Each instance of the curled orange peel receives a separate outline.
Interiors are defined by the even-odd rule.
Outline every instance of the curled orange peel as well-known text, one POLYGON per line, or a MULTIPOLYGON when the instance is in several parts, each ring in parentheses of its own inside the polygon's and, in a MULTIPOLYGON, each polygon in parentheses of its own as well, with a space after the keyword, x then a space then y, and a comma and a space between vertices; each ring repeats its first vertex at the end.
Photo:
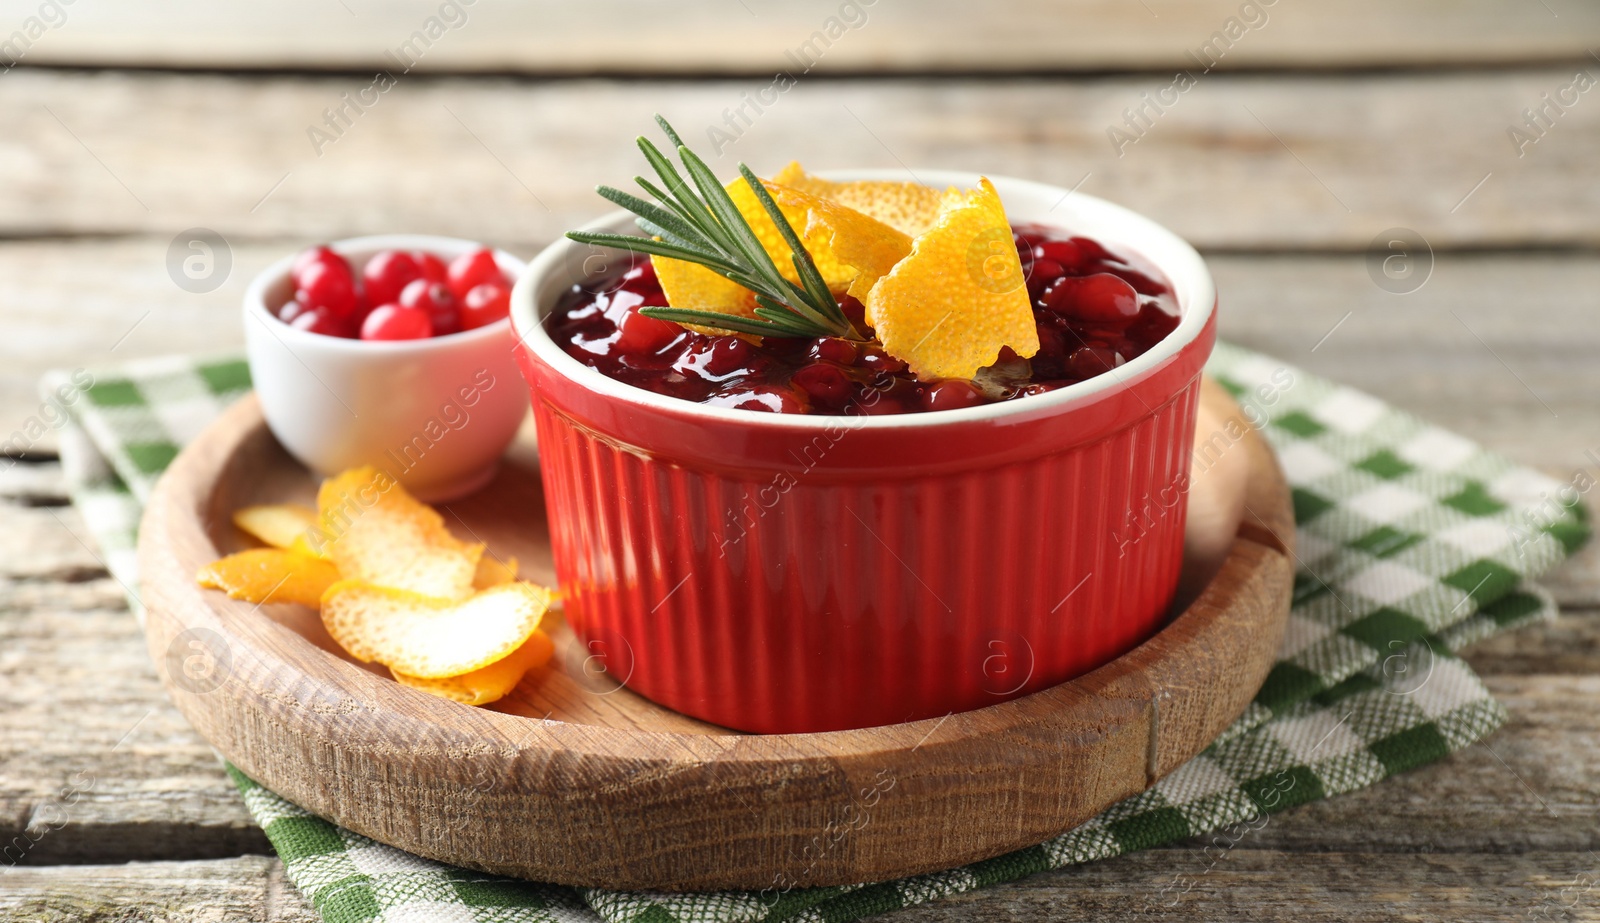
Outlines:
POLYGON ((914 239, 912 253, 879 280, 864 300, 866 319, 887 352, 904 361, 921 379, 972 378, 980 368, 995 363, 1002 347, 1009 346, 1021 357, 1033 356, 1038 349, 1037 331, 1020 263, 1004 208, 993 185, 984 177, 974 191, 947 196, 935 225, 914 239))
POLYGON ((518 560, 513 556, 509 556, 502 560, 486 553, 478 562, 473 582, 474 590, 481 590, 515 581, 518 574, 518 560))
POLYGON ((200 569, 197 579, 201 586, 221 590, 231 598, 254 603, 297 603, 317 608, 324 592, 341 578, 338 570, 328 562, 287 549, 259 548, 231 554, 200 569))
POLYGON ((198 583, 250 602, 293 602, 321 609, 322 622, 336 641, 360 661, 384 663, 397 681, 431 694, 478 706, 506 696, 527 672, 551 660, 553 644, 537 627, 557 598, 555 592, 517 579, 518 560, 485 556, 484 547, 455 540, 436 511, 411 497, 385 472, 369 467, 344 472, 324 482, 318 494, 318 511, 288 503, 242 507, 232 517, 239 528, 270 545, 227 556, 199 570, 198 583))
POLYGON ((297 539, 302 539, 306 532, 317 525, 317 510, 298 504, 271 504, 246 506, 235 511, 231 519, 237 527, 267 545, 278 548, 289 548, 294 546, 297 539))
POLYGON ((518 649, 537 630, 552 601, 548 591, 533 584, 516 582, 495 586, 460 600, 447 600, 357 580, 343 580, 331 586, 322 597, 321 618, 331 636, 357 660, 381 663, 396 672, 428 680, 456 676, 484 668, 518 649))
POLYGON ((829 200, 866 215, 913 238, 930 230, 939 219, 945 198, 955 190, 941 190, 915 182, 871 180, 836 182, 807 174, 798 162, 792 162, 772 178, 774 183, 829 200))
POLYGON ((808 252, 828 254, 831 262, 849 269, 848 294, 863 300, 876 282, 912 251, 912 238, 868 215, 832 200, 802 191, 771 184, 775 200, 787 213, 791 210, 804 216, 804 223, 797 226, 808 252))
POLYGON ((424 678, 390 670, 394 679, 404 685, 444 698, 474 706, 489 704, 509 694, 527 673, 545 665, 553 656, 554 646, 550 638, 542 632, 535 632, 518 648, 506 656, 486 666, 457 676, 434 678, 424 678))
POLYGON ((484 546, 462 542, 451 535, 438 512, 412 497, 388 474, 370 466, 346 471, 323 482, 318 494, 319 525, 310 538, 310 545, 326 554, 346 579, 365 581, 375 585, 448 600, 463 599, 471 594, 484 546))

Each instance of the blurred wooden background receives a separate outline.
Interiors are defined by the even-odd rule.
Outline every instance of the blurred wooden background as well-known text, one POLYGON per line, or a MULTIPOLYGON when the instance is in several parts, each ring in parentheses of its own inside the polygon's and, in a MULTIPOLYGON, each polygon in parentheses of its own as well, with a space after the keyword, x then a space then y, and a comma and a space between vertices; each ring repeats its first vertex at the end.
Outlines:
MULTIPOLYGON (((2 0, 0 33, 0 439, 38 412, 37 376, 48 367, 98 368, 141 356, 240 348, 239 298, 254 272, 305 243, 360 234, 416 230, 478 238, 526 255, 603 209, 591 186, 624 181, 640 169, 631 141, 659 110, 707 155, 727 116, 789 69, 799 78, 713 158, 724 173, 741 159, 766 172, 795 157, 810 166, 952 167, 1023 176, 1114 199, 1173 227, 1207 253, 1222 288, 1222 335, 1372 392, 1566 480, 1600 455, 1600 95, 1577 84, 1600 82, 1600 6, 1577 0, 1334 3, 1143 0, 973 2, 733 0, 470 3, 286 0, 273 4, 2 0), (169 246, 193 227, 221 233, 232 256, 227 280, 205 294, 181 289, 166 269, 169 246), (1422 285, 1374 280, 1367 251, 1396 227, 1416 232, 1432 250, 1422 285), (382 67, 397 79, 330 142, 307 135, 382 67), (1195 84, 1134 132, 1125 114, 1169 86, 1181 68, 1195 84)), ((1196 918, 1441 919, 1597 918, 1600 832, 1600 555, 1589 551, 1549 581, 1566 608, 1561 622, 1483 645, 1471 658, 1512 711, 1512 723, 1484 745, 1374 790, 1287 813, 1234 849, 1174 908, 1153 897, 1174 873, 1206 866, 1197 843, 1069 870, 896 915, 903 920, 1196 918)), ((40 823, 64 786, 90 778, 93 791, 19 863, 0 862, 0 919, 310 920, 208 750, 164 700, 118 588, 82 542, 47 433, 0 476, 0 845, 40 823)))

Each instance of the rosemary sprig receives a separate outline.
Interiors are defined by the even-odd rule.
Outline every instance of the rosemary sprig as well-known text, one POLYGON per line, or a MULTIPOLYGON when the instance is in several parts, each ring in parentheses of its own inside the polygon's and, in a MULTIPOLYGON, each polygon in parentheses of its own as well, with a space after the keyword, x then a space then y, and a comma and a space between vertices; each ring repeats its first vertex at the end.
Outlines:
POLYGON ((791 250, 798 285, 785 278, 727 192, 704 161, 687 148, 670 124, 658 114, 655 119, 676 150, 688 180, 651 141, 641 136, 636 143, 660 179, 662 188, 639 176, 634 180, 656 203, 608 186, 597 187, 599 195, 637 215, 636 224, 648 237, 575 231, 565 235, 575 241, 681 260, 705 267, 755 293, 754 319, 685 307, 655 306, 640 308, 641 313, 654 318, 764 336, 797 337, 833 336, 864 340, 829 290, 809 253, 765 186, 743 162, 738 165, 741 174, 791 250))

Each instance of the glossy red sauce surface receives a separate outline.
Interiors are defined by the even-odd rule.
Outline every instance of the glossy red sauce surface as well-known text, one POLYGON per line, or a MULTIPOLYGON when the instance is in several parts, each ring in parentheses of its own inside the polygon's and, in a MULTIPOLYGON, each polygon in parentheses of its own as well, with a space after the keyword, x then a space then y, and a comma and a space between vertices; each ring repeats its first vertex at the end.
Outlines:
MULTIPOLYGON (((1166 279, 1144 259, 1053 228, 1027 224, 1013 229, 1039 334, 1040 350, 1025 363, 1003 349, 1000 362, 976 382, 961 380, 921 381, 878 345, 834 338, 802 339, 766 337, 759 345, 741 337, 702 334, 637 313, 637 308, 668 304, 647 257, 630 262, 626 271, 598 284, 574 288, 561 299, 548 323, 552 337, 570 356, 614 379, 661 394, 712 405, 776 412, 826 414, 916 412, 960 408, 1047 392, 1105 373, 1143 354, 1177 328, 1178 305, 1166 279)), ((863 330, 861 304, 845 295, 840 304, 863 330)))

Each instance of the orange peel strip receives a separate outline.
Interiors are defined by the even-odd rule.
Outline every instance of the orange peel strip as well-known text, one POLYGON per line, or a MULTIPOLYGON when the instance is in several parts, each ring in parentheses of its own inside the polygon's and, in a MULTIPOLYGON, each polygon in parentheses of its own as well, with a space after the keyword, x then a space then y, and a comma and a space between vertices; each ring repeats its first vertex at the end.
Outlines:
POLYGON ((289 548, 319 521, 316 509, 297 504, 247 505, 234 512, 232 520, 237 527, 267 545, 278 548, 289 548))
POLYGON ((1038 350, 1037 332, 1019 259, 1000 197, 986 177, 975 190, 951 198, 934 228, 914 240, 912 253, 876 284, 865 301, 866 317, 886 351, 905 362, 923 379, 956 378, 971 379, 980 368, 995 363, 1003 346, 1009 346, 1021 357, 1033 356, 1038 350))
POLYGON ((267 602, 300 604, 317 608, 325 591, 341 579, 338 570, 328 562, 290 550, 275 548, 260 548, 229 555, 201 569, 196 578, 201 586, 224 591, 231 598, 258 604, 267 602))
POLYGON ((805 215, 805 223, 799 226, 803 243, 810 253, 827 253, 832 261, 853 271, 847 293, 862 300, 880 278, 912 252, 912 239, 907 235, 864 213, 813 194, 772 184, 774 197, 786 214, 792 211, 805 215))
POLYGON ((837 182, 807 174, 798 162, 792 162, 772 178, 773 182, 828 200, 866 215, 913 238, 929 231, 939 220, 947 191, 913 182, 876 180, 837 182))
POLYGON ((425 679, 457 676, 488 666, 522 646, 537 629, 550 604, 550 592, 531 583, 516 582, 493 587, 461 600, 446 600, 357 580, 346 580, 332 585, 322 597, 321 618, 330 635, 357 660, 382 663, 393 671, 425 679))
POLYGON ((469 597, 484 545, 463 543, 450 534, 438 512, 410 496, 391 476, 370 466, 347 471, 325 481, 318 492, 319 524, 310 541, 311 547, 322 549, 346 578, 448 600, 469 597))
POLYGON ((488 704, 501 699, 517 686, 525 674, 546 664, 553 656, 554 646, 550 638, 541 632, 535 632, 529 639, 509 655, 484 667, 453 677, 427 678, 417 677, 391 670, 394 679, 404 685, 421 690, 430 694, 474 706, 488 704))
POLYGON ((501 560, 486 554, 479 559, 473 583, 474 590, 481 590, 515 581, 518 573, 518 561, 513 555, 501 560))

